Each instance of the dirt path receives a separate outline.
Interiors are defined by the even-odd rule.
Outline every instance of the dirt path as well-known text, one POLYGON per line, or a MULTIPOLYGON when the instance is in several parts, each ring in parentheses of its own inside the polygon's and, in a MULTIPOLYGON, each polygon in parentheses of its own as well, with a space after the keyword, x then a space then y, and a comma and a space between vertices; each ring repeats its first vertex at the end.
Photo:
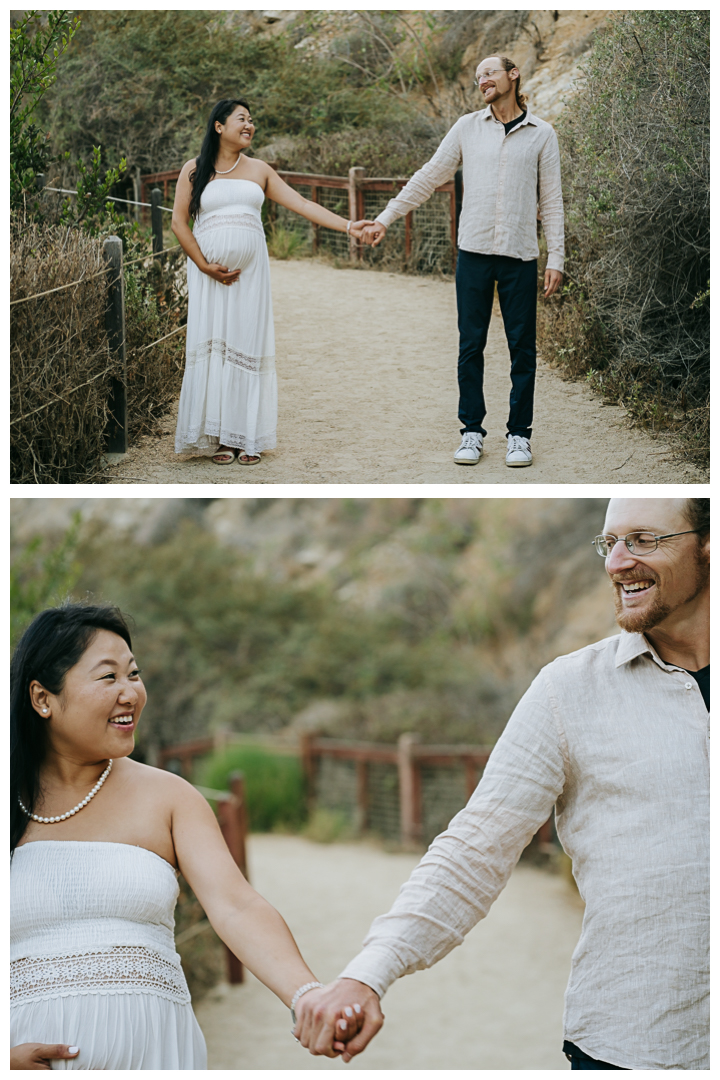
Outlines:
MULTIPOLYGON (((385 1027, 351 1069, 564 1069, 570 1067, 561 1052, 563 999, 572 952, 580 931, 583 905, 565 879, 530 867, 519 866, 486 919, 469 934, 464 943, 434 967, 397 981, 384 998, 385 1027)), ((358 950, 373 916, 387 910, 418 859, 411 855, 388 853, 371 846, 349 844, 319 845, 293 836, 252 836, 249 849, 249 871, 254 885, 283 913, 311 967, 320 979, 329 982, 358 950)), ((271 993, 248 973, 242 986, 221 986, 199 1003, 196 1012, 208 1044, 209 1069, 346 1069, 341 1061, 312 1057, 291 1039, 289 1013, 271 993)))
POLYGON ((259 484, 348 483, 536 484, 541 483, 698 483, 707 481, 698 469, 671 459, 669 444, 629 428, 623 408, 607 407, 582 384, 567 382, 541 362, 537 382, 532 468, 510 469, 505 466, 505 426, 510 385, 508 353, 499 312, 493 317, 486 356, 487 437, 484 457, 476 467, 457 467, 452 459, 459 442, 456 377, 457 335, 454 284, 447 281, 379 272, 336 269, 322 262, 302 260, 271 263, 279 392, 278 447, 256 467, 216 466, 206 457, 178 458, 173 452, 175 417, 168 418, 164 436, 146 439, 108 473, 112 482, 259 484))

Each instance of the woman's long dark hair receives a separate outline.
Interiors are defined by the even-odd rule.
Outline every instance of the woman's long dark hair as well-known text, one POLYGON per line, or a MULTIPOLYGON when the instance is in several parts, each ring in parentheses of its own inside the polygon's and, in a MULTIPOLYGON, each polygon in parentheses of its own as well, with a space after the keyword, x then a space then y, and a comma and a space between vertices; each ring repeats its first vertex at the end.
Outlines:
POLYGON ((210 115, 200 153, 196 160, 196 166, 190 176, 193 187, 193 191, 190 204, 190 216, 195 220, 200 212, 200 199, 205 188, 215 174, 215 166, 219 150, 220 136, 215 129, 215 122, 223 124, 239 104, 250 111, 250 107, 246 99, 223 99, 215 105, 210 115))
POLYGON ((23 634, 14 652, 11 663, 11 736, 10 779, 11 855, 24 833, 29 820, 18 804, 19 796, 29 811, 33 811, 39 792, 39 775, 46 748, 46 723, 32 706, 29 691, 30 683, 36 679, 48 692, 57 695, 62 691, 67 671, 77 663, 99 630, 107 630, 118 635, 132 648, 130 633, 126 620, 117 607, 67 603, 60 607, 48 609, 36 616, 23 634))

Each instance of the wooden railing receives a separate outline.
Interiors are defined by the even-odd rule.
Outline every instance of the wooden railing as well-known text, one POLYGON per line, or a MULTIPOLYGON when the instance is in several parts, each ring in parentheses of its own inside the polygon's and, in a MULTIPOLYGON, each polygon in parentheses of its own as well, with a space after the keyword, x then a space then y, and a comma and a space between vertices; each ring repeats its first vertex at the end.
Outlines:
MULTIPOLYGON (((369 192, 387 192, 389 196, 397 195, 409 178, 367 178, 363 167, 356 166, 350 169, 347 177, 321 174, 310 174, 277 169, 278 175, 291 186, 304 186, 310 188, 312 202, 319 203, 319 189, 326 188, 348 191, 349 215, 352 220, 364 220, 364 195, 369 192)), ((141 177, 141 202, 148 202, 148 192, 151 186, 162 186, 163 200, 166 204, 170 198, 170 185, 180 176, 180 170, 172 170, 148 175, 141 177)), ((459 215, 458 208, 461 186, 456 179, 437 188, 436 192, 449 193, 449 229, 454 255, 457 250, 457 222, 459 215)), ((404 247, 406 260, 410 259, 413 230, 413 212, 404 217, 405 224, 404 247)), ((362 260, 362 244, 349 237, 349 256, 353 261, 362 260)), ((320 246, 320 226, 313 224, 313 253, 317 253, 320 246)), ((275 213, 275 203, 269 202, 268 207, 269 219, 273 220, 275 213)))

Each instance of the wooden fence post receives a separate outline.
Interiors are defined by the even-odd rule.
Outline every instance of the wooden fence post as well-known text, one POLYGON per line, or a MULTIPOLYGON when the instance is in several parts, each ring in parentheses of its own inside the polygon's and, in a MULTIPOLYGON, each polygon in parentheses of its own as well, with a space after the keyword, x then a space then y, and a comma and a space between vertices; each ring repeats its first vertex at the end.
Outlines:
POLYGON ((413 211, 411 211, 405 215, 405 233, 404 237, 405 243, 405 248, 404 252, 405 258, 405 264, 406 268, 409 266, 412 252, 413 211))
POLYGON ((162 263, 163 257, 156 254, 163 251, 164 242, 163 240, 162 203, 163 193, 159 187, 153 187, 151 194, 151 213, 153 254, 157 256, 158 260, 162 263))
MULTIPOLYGON (((313 255, 318 255, 320 244, 320 226, 314 223, 312 224, 313 231, 313 255)), ((311 186, 311 201, 319 205, 319 199, 318 186, 315 184, 311 186)))
POLYGON ((121 373, 119 377, 112 377, 109 406, 110 415, 106 431, 107 449, 110 454, 123 454, 127 452, 128 446, 127 413, 127 374, 125 332, 125 308, 122 241, 117 235, 106 238, 103 247, 105 260, 108 267, 108 294, 105 323, 109 342, 110 353, 119 363, 121 373))
MULTIPOLYGON (((351 167, 349 171, 349 186, 348 190, 349 200, 349 218, 353 221, 362 220, 363 212, 361 208, 362 198, 361 184, 366 170, 362 167, 351 167)), ((360 242, 350 236, 350 261, 359 261, 362 257, 362 248, 360 242)))
POLYGON ((410 733, 404 733, 399 737, 397 754, 400 796, 400 823, 401 841, 404 847, 416 848, 422 839, 421 795, 421 781, 419 767, 413 756, 413 747, 420 741, 417 735, 410 733))
POLYGON ((311 812, 314 807, 316 794, 315 787, 315 767, 313 757, 313 745, 314 733, 310 731, 301 732, 300 739, 300 753, 302 765, 306 783, 306 793, 308 808, 311 812))
POLYGON ((358 758, 355 763, 356 773, 356 797, 358 809, 357 818, 358 816, 357 825, 358 831, 362 833, 368 829, 369 819, 369 799, 368 776, 368 762, 362 758, 358 758))
MULTIPOLYGON (((246 851, 246 836, 247 820, 244 793, 244 779, 241 773, 233 773, 230 778, 231 794, 226 798, 218 800, 218 817, 221 831, 233 859, 243 873, 247 876, 246 851)), ((228 982, 232 985, 242 983, 244 979, 243 965, 231 950, 226 947, 228 982)))

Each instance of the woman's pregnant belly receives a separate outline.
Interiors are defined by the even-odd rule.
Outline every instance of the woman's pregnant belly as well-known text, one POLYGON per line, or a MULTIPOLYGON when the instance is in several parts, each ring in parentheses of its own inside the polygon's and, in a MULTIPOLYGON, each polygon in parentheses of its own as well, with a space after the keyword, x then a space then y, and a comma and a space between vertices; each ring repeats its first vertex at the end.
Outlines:
POLYGON ((265 240, 263 227, 258 217, 252 214, 239 212, 218 214, 199 222, 194 231, 195 237, 205 258, 210 262, 227 266, 230 271, 249 269, 265 248, 265 240))

